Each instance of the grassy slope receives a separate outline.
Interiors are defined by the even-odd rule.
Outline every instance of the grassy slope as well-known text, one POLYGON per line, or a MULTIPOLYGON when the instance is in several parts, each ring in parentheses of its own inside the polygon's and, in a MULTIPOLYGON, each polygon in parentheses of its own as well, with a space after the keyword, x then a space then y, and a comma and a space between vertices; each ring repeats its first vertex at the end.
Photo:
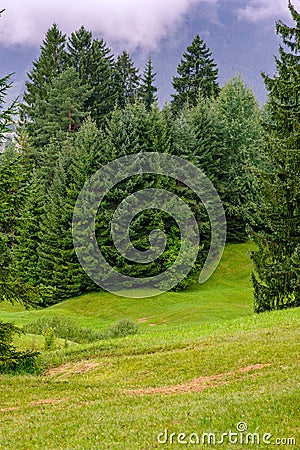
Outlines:
POLYGON ((189 290, 178 293, 166 293, 156 297, 141 299, 130 299, 106 293, 89 294, 81 297, 68 300, 45 310, 35 311, 26 311, 21 307, 8 304, 0 305, 0 315, 2 320, 11 320, 20 325, 46 314, 58 314, 67 315, 77 319, 80 324, 92 327, 96 329, 103 329, 118 320, 127 317, 133 320, 147 318, 146 324, 141 323, 141 329, 149 329, 149 323, 162 326, 171 325, 213 322, 218 320, 235 318, 251 314, 253 310, 252 303, 252 291, 250 281, 251 264, 248 254, 252 244, 228 245, 220 266, 208 282, 203 285, 196 284, 189 290))
MULTIPOLYGON (((272 433, 272 443, 277 437, 298 439, 298 445, 285 448, 300 448, 299 426, 299 329, 300 309, 257 315, 251 314, 251 291, 249 283, 249 264, 245 255, 248 245, 228 247, 221 268, 208 283, 182 294, 165 294, 161 299, 135 300, 128 307, 128 299, 116 299, 108 295, 87 296, 69 301, 50 309, 78 317, 83 312, 83 322, 100 327, 126 315, 134 319, 151 316, 152 328, 147 321, 138 336, 61 351, 47 356, 50 365, 67 363, 60 369, 39 377, 25 376, 1 376, 0 447, 7 449, 115 449, 142 450, 158 448, 157 435, 166 428, 171 432, 198 433, 213 431, 219 434, 236 428, 236 424, 242 421, 246 423, 250 432, 272 433), (137 395, 123 390, 161 388, 179 384, 179 392, 172 395, 156 393, 137 395), (182 386, 198 377, 212 377, 206 389, 182 392, 182 386), (238 369, 258 365, 264 366, 243 372, 238 369), (95 317, 89 314, 95 305, 95 317), (218 374, 224 374, 219 378, 213 378, 218 374)), ((227 443, 219 446, 224 449, 263 448, 279 448, 274 445, 231 445, 227 443)), ((14 311, 5 305, 5 317, 15 317, 20 323, 30 319, 21 311, 14 311)), ((179 443, 164 448, 183 448, 179 443)), ((204 448, 200 445, 184 445, 189 448, 204 448)), ((37 315, 45 312, 31 313, 37 315)))

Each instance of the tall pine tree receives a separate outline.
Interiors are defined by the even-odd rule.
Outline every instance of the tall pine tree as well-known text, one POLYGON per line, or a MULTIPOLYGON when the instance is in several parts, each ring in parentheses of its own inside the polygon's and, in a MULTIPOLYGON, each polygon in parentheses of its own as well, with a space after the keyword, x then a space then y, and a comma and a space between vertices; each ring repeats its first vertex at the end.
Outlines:
POLYGON ((276 60, 277 73, 273 78, 264 74, 265 83, 269 93, 266 118, 264 125, 265 152, 269 162, 269 170, 261 174, 263 202, 261 209, 261 216, 265 227, 264 231, 254 234, 254 239, 260 249, 252 254, 255 270, 253 276, 255 307, 256 312, 300 306, 300 131, 299 127, 300 119, 300 39, 300 15, 289 1, 289 7, 295 26, 288 26, 280 21, 276 24, 277 34, 281 35, 285 48, 280 45, 279 56, 276 60))
POLYGON ((184 105, 195 106, 200 95, 205 98, 215 97, 218 93, 219 89, 217 80, 218 78, 218 69, 216 64, 209 49, 199 35, 198 34, 184 53, 177 70, 178 76, 173 77, 173 87, 176 93, 172 95, 172 105, 174 110, 177 111, 181 110, 184 105))
MULTIPOLYGON (((16 277, 12 269, 12 250, 15 238, 16 227, 19 220, 18 212, 24 200, 23 190, 24 184, 24 173, 22 170, 22 163, 20 155, 16 150, 15 146, 9 145, 0 155, 0 301, 6 300, 13 301, 17 300, 22 301, 26 304, 33 302, 36 298, 36 294, 29 285, 16 277)), ((6 137, 6 133, 11 131, 10 127, 13 122, 13 118, 16 111, 14 102, 9 108, 6 104, 6 97, 8 89, 11 87, 10 75, 0 79, 0 143, 4 144, 6 137)))
POLYGON ((25 86, 25 91, 23 96, 24 100, 21 110, 22 119, 29 133, 31 138, 34 133, 35 121, 38 116, 38 111, 36 110, 37 104, 41 99, 45 98, 49 83, 66 68, 66 51, 65 53, 66 36, 61 32, 56 24, 52 24, 54 25, 48 30, 40 48, 41 52, 39 58, 33 62, 33 68, 28 74, 28 80, 25 86))
POLYGON ((54 171, 53 180, 44 205, 44 213, 42 217, 38 234, 37 257, 37 268, 33 272, 38 285, 48 286, 52 288, 51 304, 63 298, 79 295, 89 290, 97 290, 97 286, 89 279, 80 265, 76 256, 72 236, 72 220, 74 207, 79 193, 85 182, 105 161, 105 156, 103 152, 103 138, 95 123, 88 118, 76 135, 70 135, 62 145, 63 150, 60 154, 54 171))
POLYGON ((90 94, 85 101, 85 107, 97 124, 102 124, 104 120, 113 109, 115 105, 116 97, 116 90, 113 81, 113 55, 103 40, 94 39, 91 32, 86 30, 83 26, 79 30, 72 33, 67 43, 67 59, 68 63, 78 74, 82 84, 86 86, 90 89, 90 94))
POLYGON ((216 134, 216 143, 219 155, 217 164, 214 165, 213 173, 218 191, 224 205, 227 221, 227 241, 232 242, 240 242, 248 240, 247 225, 254 226, 257 222, 258 194, 258 184, 255 174, 261 165, 263 160, 260 149, 261 143, 260 110, 256 99, 252 91, 246 86, 241 77, 237 76, 230 80, 223 86, 217 99, 213 104, 213 109, 216 134))
POLYGON ((90 91, 86 85, 82 85, 78 75, 73 68, 67 68, 58 76, 49 83, 47 88, 45 97, 37 100, 37 108, 38 116, 35 121, 35 128, 34 139, 37 145, 41 148, 50 143, 51 138, 58 138, 61 134, 64 140, 66 133, 71 133, 78 130, 84 121, 84 119, 88 114, 84 107, 85 99, 90 95, 90 91))
POLYGON ((128 52, 124 51, 118 57, 115 66, 115 84, 117 91, 117 103, 120 108, 124 108, 128 104, 133 104, 137 95, 140 83, 140 79, 139 70, 135 67, 133 62, 128 52))
POLYGON ((34 133, 33 141, 39 152, 35 162, 40 176, 43 180, 46 189, 51 182, 58 157, 61 150, 60 145, 66 138, 66 136, 78 131, 85 119, 88 113, 85 109, 85 101, 90 94, 90 90, 81 83, 78 75, 73 68, 67 68, 60 74, 50 82, 47 88, 45 97, 37 100, 36 111, 39 113, 35 120, 34 133))
POLYGON ((154 73, 151 57, 149 57, 141 79, 141 84, 139 89, 140 97, 144 103, 148 112, 150 111, 154 103, 157 102, 157 98, 156 94, 158 90, 154 84, 156 75, 158 74, 154 73))

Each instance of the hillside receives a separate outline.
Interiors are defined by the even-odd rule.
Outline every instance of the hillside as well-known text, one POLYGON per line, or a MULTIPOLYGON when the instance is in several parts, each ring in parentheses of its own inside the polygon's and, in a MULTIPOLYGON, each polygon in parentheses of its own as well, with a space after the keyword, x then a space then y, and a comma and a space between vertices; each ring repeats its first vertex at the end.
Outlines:
MULTIPOLYGON (((78 323, 101 329, 121 318, 128 317, 139 323, 139 333, 135 336, 80 345, 42 354, 46 370, 40 376, 1 376, 1 399, 0 416, 1 424, 0 445, 6 449, 121 449, 141 449, 194 447, 193 443, 186 444, 178 443, 178 439, 192 441, 203 438, 206 444, 210 438, 204 433, 213 433, 218 444, 222 433, 236 432, 239 426, 238 437, 241 443, 233 445, 225 438, 222 448, 247 448, 243 427, 247 427, 249 433, 258 433, 249 449, 276 448, 274 440, 295 439, 300 442, 298 417, 299 393, 299 330, 300 310, 296 309, 256 315, 252 313, 252 295, 249 274, 251 267, 247 254, 250 244, 228 246, 221 264, 212 279, 203 286, 196 285, 184 293, 167 293, 158 298, 131 300, 100 293, 69 300, 45 310, 24 312, 19 307, 2 305, 0 317, 22 324, 46 314, 71 315, 78 323), (268 444, 261 442, 265 433, 271 433, 268 444), (178 437, 179 433, 185 433, 186 437, 178 437), (168 444, 163 443, 167 436, 168 444)), ((215 448, 212 442, 199 448, 215 448)), ((298 448, 296 443, 286 448, 298 448)))
POLYGON ((143 331, 149 330, 149 324, 154 324, 158 327, 210 322, 241 317, 253 313, 252 294, 252 288, 250 280, 251 264, 249 253, 253 245, 247 243, 236 245, 229 244, 226 248, 220 265, 211 278, 203 285, 196 283, 186 291, 165 293, 159 296, 141 299, 130 299, 103 292, 91 294, 67 300, 45 309, 25 311, 20 305, 0 304, 0 312, 3 320, 14 321, 19 325, 35 320, 43 315, 66 315, 78 321, 81 325, 101 329, 120 319, 127 317, 135 321, 143 319, 148 319, 139 323, 143 331))

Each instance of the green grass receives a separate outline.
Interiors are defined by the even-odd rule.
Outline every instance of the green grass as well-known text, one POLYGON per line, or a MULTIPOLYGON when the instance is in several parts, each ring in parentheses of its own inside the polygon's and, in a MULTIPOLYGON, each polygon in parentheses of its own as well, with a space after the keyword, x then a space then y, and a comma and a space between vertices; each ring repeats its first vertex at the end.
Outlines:
POLYGON ((0 305, 0 312, 2 320, 13 321, 19 326, 37 319, 43 315, 60 315, 72 317, 80 326, 86 326, 99 330, 103 330, 120 319, 127 318, 134 320, 147 319, 139 324, 143 331, 152 331, 156 327, 162 327, 185 324, 212 322, 246 316, 253 313, 252 289, 250 281, 251 262, 248 255, 252 245, 247 243, 239 245, 227 245, 221 264, 211 278, 203 286, 197 283, 191 288, 186 291, 165 293, 156 297, 137 299, 130 299, 104 292, 87 295, 64 301, 47 309, 26 311, 20 306, 12 305, 8 303, 0 305))
POLYGON ((222 263, 212 279, 203 286, 195 286, 187 292, 165 294, 157 298, 135 300, 120 298, 102 293, 69 300, 48 310, 27 312, 4 305, 0 314, 21 324, 45 314, 68 314, 83 324, 99 330, 124 317, 135 319, 147 318, 146 322, 140 323, 140 332, 135 336, 60 349, 43 354, 43 361, 48 371, 39 376, 0 376, 1 389, 0 424, 0 448, 24 450, 38 449, 69 450, 83 449, 148 450, 159 448, 187 448, 260 449, 281 447, 273 443, 276 438, 295 438, 297 445, 280 446, 284 448, 300 448, 299 423, 299 333, 300 309, 253 315, 252 310, 252 296, 249 275, 251 268, 247 255, 249 244, 227 247, 222 263), (219 437, 223 433, 236 430, 238 422, 246 422, 249 432, 270 433, 272 444, 237 445, 180 445, 176 440, 179 432, 187 434, 213 432, 219 437), (176 435, 173 444, 160 445, 156 437, 165 430, 176 435), (199 383, 193 382, 191 392, 182 392, 194 380, 200 378, 199 383), (205 389, 198 390, 207 380, 205 389), (170 389, 178 392, 168 393, 170 389), (239 370, 248 367, 246 371, 239 370))

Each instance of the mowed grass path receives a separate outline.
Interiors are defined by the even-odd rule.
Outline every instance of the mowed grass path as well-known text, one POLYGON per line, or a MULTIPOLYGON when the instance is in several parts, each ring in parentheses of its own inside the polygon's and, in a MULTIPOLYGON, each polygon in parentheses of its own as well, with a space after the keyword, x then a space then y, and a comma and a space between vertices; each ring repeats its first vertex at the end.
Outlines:
MULTIPOLYGON (((69 314, 97 328, 126 316, 136 319, 151 317, 151 322, 141 322, 141 332, 136 336, 62 350, 43 355, 48 367, 41 376, 1 376, 0 437, 0 449, 51 449, 55 450, 76 449, 123 449, 127 450, 165 448, 219 448, 229 449, 300 448, 299 417, 299 333, 300 309, 289 310, 258 315, 252 313, 251 287, 249 281, 250 266, 246 254, 249 246, 228 246, 221 268, 208 283, 181 294, 164 294, 159 302, 155 299, 142 300, 116 299, 115 308, 112 296, 100 294, 70 300, 50 309, 54 313, 69 314), (248 432, 259 434, 260 442, 250 446, 240 442, 245 434, 238 433, 239 443, 232 445, 225 439, 223 445, 201 444, 202 433, 214 433, 218 442, 222 433, 237 430, 237 424, 242 422, 248 426, 248 432), (182 432, 181 440, 200 439, 200 444, 180 444, 177 437, 182 432), (158 443, 157 435, 166 431, 168 435, 168 443, 158 443), (296 439, 288 445, 280 446, 275 444, 276 439, 296 439), (261 441, 265 433, 271 434, 267 445, 261 441), (95 318, 92 314, 93 297, 95 301, 95 318), (239 274, 230 269, 234 263, 239 274), (101 319, 101 311, 107 314, 101 319), (172 296, 178 299, 176 305, 172 296)), ((27 321, 27 316, 4 305, 4 316, 14 318, 20 323, 27 321)), ((28 313, 37 315, 47 311, 28 313)))

